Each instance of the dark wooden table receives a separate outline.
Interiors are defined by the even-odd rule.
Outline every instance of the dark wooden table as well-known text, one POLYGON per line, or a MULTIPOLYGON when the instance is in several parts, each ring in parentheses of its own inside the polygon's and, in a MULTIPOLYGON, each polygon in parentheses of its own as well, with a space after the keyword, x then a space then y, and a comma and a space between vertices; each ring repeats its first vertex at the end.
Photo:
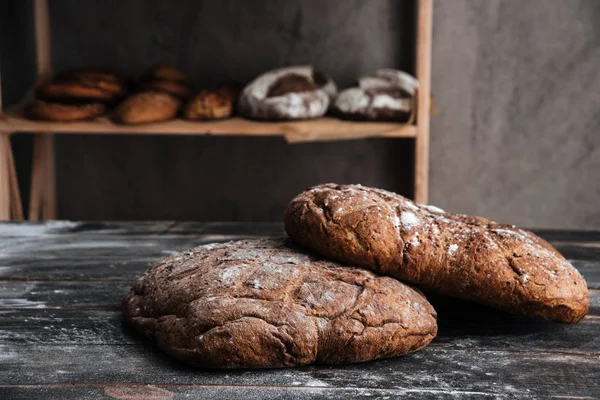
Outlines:
POLYGON ((137 277, 153 262, 172 253, 204 243, 250 237, 284 235, 280 224, 162 223, 86 223, 54 222, 40 225, 0 224, 0 399, 154 399, 187 398, 225 399, 346 399, 353 398, 390 399, 402 396, 409 398, 559 398, 577 399, 600 398, 600 232, 544 231, 539 233, 554 244, 584 275, 590 288, 591 312, 580 324, 569 326, 527 320, 468 303, 441 297, 430 298, 439 313, 439 335, 427 349, 403 357, 349 366, 310 366, 296 369, 215 371, 190 368, 166 357, 125 325, 119 309, 120 300, 137 277))

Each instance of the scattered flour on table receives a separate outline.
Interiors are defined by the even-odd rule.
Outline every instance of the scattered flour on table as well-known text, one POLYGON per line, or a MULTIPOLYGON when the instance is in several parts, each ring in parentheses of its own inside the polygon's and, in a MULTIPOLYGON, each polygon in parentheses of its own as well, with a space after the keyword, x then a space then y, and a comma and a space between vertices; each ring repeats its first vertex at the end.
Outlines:
POLYGON ((314 387, 326 386, 330 386, 329 384, 323 381, 316 379, 311 379, 306 382, 305 382, 303 386, 314 387))
POLYGON ((65 221, 52 221, 44 223, 21 223, 17 224, 11 223, 0 223, 0 237, 38 236, 56 233, 63 231, 72 229, 78 226, 79 222, 65 221))
MULTIPOLYGON (((36 308, 46 308, 46 303, 37 301, 32 301, 25 299, 0 299, 0 306, 10 308, 23 308, 27 309, 36 308)), ((60 308, 59 306, 55 308, 60 308)))

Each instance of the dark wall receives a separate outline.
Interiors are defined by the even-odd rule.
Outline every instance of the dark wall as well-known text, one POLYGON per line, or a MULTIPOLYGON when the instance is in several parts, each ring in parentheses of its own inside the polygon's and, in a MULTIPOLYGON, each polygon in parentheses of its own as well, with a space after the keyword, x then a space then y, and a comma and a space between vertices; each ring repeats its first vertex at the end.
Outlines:
MULTIPOLYGON (((173 63, 185 69, 197 85, 227 80, 248 81, 261 72, 279 66, 312 63, 332 75, 340 85, 348 85, 358 76, 388 65, 412 71, 414 55, 414 3, 389 0, 363 0, 229 1, 70 1, 51 1, 52 56, 54 69, 91 65, 108 65, 124 68, 136 75, 155 63, 173 63)), ((362 182, 412 195, 412 140, 366 140, 331 143, 289 145, 280 138, 133 137, 113 136, 60 136, 57 141, 58 217, 73 219, 185 219, 208 220, 280 220, 285 206, 294 194, 311 185, 323 182, 362 182)), ((17 20, 1 21, 17 31, 25 31, 17 20)), ((16 63, 11 57, 3 61, 3 65, 16 63)), ((22 81, 24 74, 14 71, 22 81)), ((3 35, 2 44, 9 39, 3 35)))

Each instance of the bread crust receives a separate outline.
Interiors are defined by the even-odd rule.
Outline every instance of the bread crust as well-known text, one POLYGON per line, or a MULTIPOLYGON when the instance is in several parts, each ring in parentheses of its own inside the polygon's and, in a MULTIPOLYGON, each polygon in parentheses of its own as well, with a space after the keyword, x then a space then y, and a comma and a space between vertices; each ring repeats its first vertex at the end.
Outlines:
POLYGON ((343 266, 297 248, 284 239, 257 239, 205 245, 160 261, 144 273, 121 303, 126 319, 140 332, 152 340, 166 353, 191 365, 214 368, 267 368, 296 366, 314 363, 327 364, 350 363, 400 355, 423 348, 435 337, 437 330, 435 311, 420 292, 391 278, 378 276, 368 271, 343 266))
POLYGON ((188 78, 186 73, 182 70, 176 67, 168 65, 157 65, 147 70, 142 74, 141 81, 144 82, 158 80, 162 80, 178 82, 187 86, 188 82, 188 78))
POLYGON ((58 73, 54 76, 54 80, 59 81, 89 80, 98 81, 106 81, 119 83, 127 87, 130 85, 131 81, 130 77, 122 70, 115 68, 100 68, 93 67, 89 68, 81 68, 62 71, 58 73))
POLYGON ((117 106, 114 113, 114 121, 125 124, 139 124, 157 122, 169 120, 175 118, 182 103, 175 97, 165 93, 159 92, 142 92, 131 96, 117 106))
POLYGON ((47 102, 40 100, 34 100, 26 107, 25 112, 26 117, 33 120, 52 121, 60 121, 65 122, 87 120, 97 118, 106 112, 106 106, 101 103, 71 104, 66 104, 47 102))
POLYGON ((231 89, 224 87, 214 90, 202 90, 190 100, 184 109, 183 114, 184 118, 191 120, 211 120, 227 118, 231 116, 233 112, 234 95, 231 89))
POLYGON ((589 307, 589 295, 585 280, 565 258, 548 243, 530 232, 482 218, 448 213, 434 207, 418 204, 392 192, 355 185, 323 184, 303 192, 291 201, 285 213, 285 229, 296 242, 335 260, 367 268, 439 293, 475 301, 507 311, 532 317, 568 323, 576 323, 584 317, 589 307))
POLYGON ((94 101, 106 103, 110 103, 123 96, 126 92, 124 87, 118 82, 87 79, 77 79, 79 80, 67 81, 57 80, 39 86, 36 90, 36 95, 39 99, 53 101, 71 101, 75 100, 84 101, 94 101))
POLYGON ((332 97, 337 93, 336 87, 331 79, 314 70, 312 66, 297 66, 273 70, 261 75, 245 87, 241 94, 239 102, 239 112, 246 118, 266 120, 294 120, 316 118, 323 116, 327 111, 332 97))
POLYGON ((413 110, 413 100, 418 84, 415 78, 405 72, 388 69, 383 69, 376 72, 375 76, 368 76, 360 78, 357 87, 352 87, 342 91, 336 99, 332 109, 333 114, 343 119, 358 120, 385 121, 407 122, 413 110))
POLYGON ((186 85, 182 83, 176 81, 162 80, 154 80, 141 84, 141 91, 156 91, 166 93, 174 96, 182 100, 188 99, 192 94, 192 89, 186 85))
POLYGON ((367 90, 360 88, 350 88, 341 92, 337 98, 332 109, 333 114, 342 119, 365 121, 387 121, 406 122, 410 117, 413 105, 413 100, 403 94, 401 90, 390 88, 369 89, 367 90))

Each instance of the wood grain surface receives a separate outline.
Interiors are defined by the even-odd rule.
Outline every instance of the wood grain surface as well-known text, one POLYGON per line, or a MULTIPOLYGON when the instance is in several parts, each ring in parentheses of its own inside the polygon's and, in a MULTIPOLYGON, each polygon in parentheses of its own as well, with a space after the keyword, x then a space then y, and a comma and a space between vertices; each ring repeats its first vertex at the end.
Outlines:
POLYGON ((167 357, 126 325, 119 309, 121 299, 138 276, 153 262, 174 252, 205 243, 260 236, 280 236, 284 234, 281 224, 189 223, 83 223, 58 221, 44 224, 0 224, 0 398, 31 399, 35 398, 54 399, 82 398, 97 399, 166 399, 189 398, 224 399, 337 399, 360 398, 389 399, 401 396, 407 398, 598 398, 600 391, 600 232, 566 231, 542 231, 541 235, 556 245, 583 273, 591 290, 590 314, 579 324, 570 326, 529 320, 464 301, 427 294, 438 313, 439 335, 427 349, 404 357, 348 366, 309 366, 296 369, 219 371, 191 368, 167 357))

